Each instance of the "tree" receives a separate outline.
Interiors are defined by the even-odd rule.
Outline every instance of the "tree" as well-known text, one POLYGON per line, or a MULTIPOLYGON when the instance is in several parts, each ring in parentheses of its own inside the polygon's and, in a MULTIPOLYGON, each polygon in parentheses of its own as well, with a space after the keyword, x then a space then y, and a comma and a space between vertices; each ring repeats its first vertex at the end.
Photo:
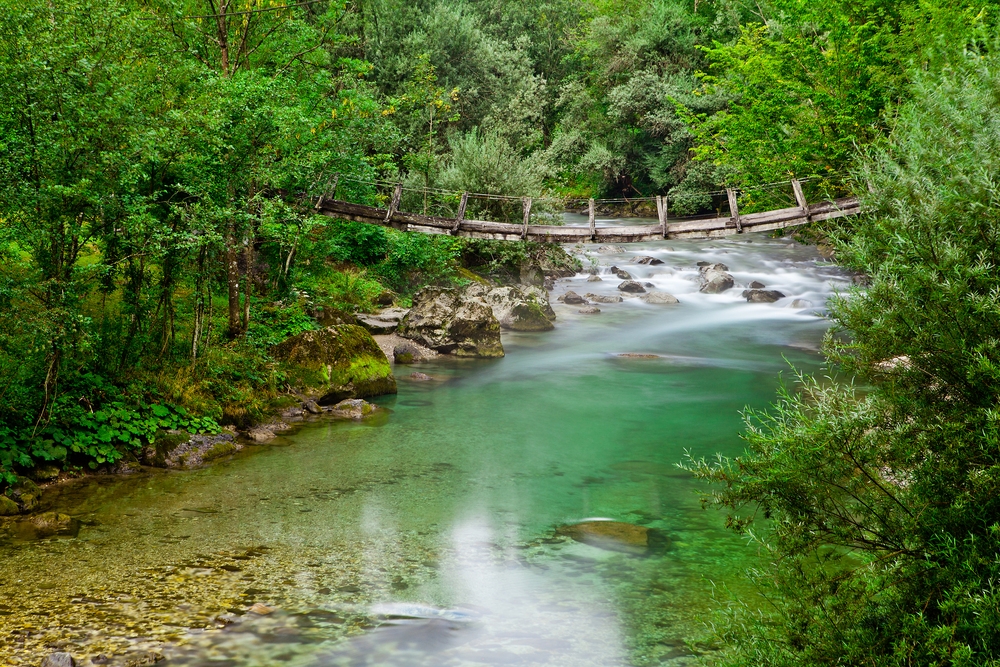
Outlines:
POLYGON ((1000 122, 994 110, 1000 97, 1000 60, 992 50, 954 55, 940 71, 917 73, 912 101, 900 109, 897 125, 887 146, 870 149, 857 177, 872 188, 864 197, 868 214, 840 235, 840 261, 870 276, 872 285, 835 301, 831 311, 841 331, 827 339, 827 357, 856 382, 802 378, 797 393, 785 392, 771 413, 748 415, 747 453, 737 459, 694 463, 697 474, 723 484, 710 501, 731 511, 730 524, 739 531, 757 535, 769 558, 755 578, 767 600, 761 611, 746 604, 723 632, 731 647, 724 665, 994 665, 1000 661, 1000 420, 996 408, 1000 396, 1000 286, 995 268, 1000 262, 1000 190, 1000 122))

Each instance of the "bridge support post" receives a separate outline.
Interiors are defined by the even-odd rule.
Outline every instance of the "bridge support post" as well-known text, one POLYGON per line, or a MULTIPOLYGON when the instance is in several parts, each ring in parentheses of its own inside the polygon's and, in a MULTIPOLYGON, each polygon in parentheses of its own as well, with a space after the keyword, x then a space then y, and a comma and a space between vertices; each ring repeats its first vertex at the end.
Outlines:
POLYGON ((464 220, 468 201, 468 192, 463 192, 460 202, 459 207, 454 225, 451 230, 451 235, 455 235, 458 233, 460 226, 464 220))
POLYGON ((667 219, 667 196, 656 196, 656 202, 661 235, 665 240, 667 237, 666 221, 667 219))
MULTIPOLYGON (((339 172, 334 175, 334 177, 332 180, 332 191, 330 194, 330 199, 336 199, 336 191, 339 180, 339 172)), ((321 206, 323 202, 326 197, 326 190, 320 196, 315 206, 315 210, 320 210, 321 206)), ((329 183, 328 186, 329 189, 329 183)))
POLYGON ((401 182, 396 185, 384 222, 388 224, 391 223, 391 218, 398 210, 400 204, 403 186, 401 182))
POLYGON ((737 233, 742 233, 742 226, 738 208, 737 196, 734 188, 727 188, 726 191, 730 209, 730 217, 731 223, 735 225, 737 233))
POLYGON ((591 242, 596 241, 596 228, 595 205, 595 200, 591 198, 588 203, 588 217, 589 229, 591 237, 591 242))
POLYGON ((803 215, 806 219, 811 221, 811 217, 809 212, 809 208, 800 183, 797 179, 792 179, 791 183, 796 201, 803 215))
POLYGON ((532 205, 532 198, 528 197, 522 199, 523 203, 523 228, 521 236, 522 240, 526 239, 528 231, 528 227, 530 219, 530 213, 532 205))

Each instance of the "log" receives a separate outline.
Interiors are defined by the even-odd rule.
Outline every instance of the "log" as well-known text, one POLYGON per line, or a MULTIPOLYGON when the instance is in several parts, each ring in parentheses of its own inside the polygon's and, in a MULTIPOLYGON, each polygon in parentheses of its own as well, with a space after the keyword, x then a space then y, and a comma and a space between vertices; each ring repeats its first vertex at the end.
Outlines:
POLYGON ((385 223, 389 223, 398 209, 401 200, 402 190, 403 187, 401 182, 396 185, 390 204, 388 211, 385 218, 385 223))
POLYGON ((796 201, 801 211, 804 215, 808 216, 809 208, 800 183, 797 179, 792 179, 791 183, 796 201))
POLYGON ((742 227, 738 208, 736 192, 731 188, 727 188, 726 191, 730 209, 730 216, 731 222, 736 228, 737 233, 742 233, 742 227))
POLYGON ((464 219, 468 200, 468 192, 463 192, 454 225, 451 230, 451 234, 453 235, 457 233, 464 219))
POLYGON ((661 235, 665 240, 667 237, 667 221, 666 223, 667 215, 667 200, 666 196, 656 196, 656 202, 659 222, 661 235))
POLYGON ((593 198, 590 198, 588 205, 588 218, 590 234, 593 240, 596 231, 595 202, 593 198))
POLYGON ((528 197, 522 199, 523 203, 523 225, 522 240, 526 239, 527 235, 530 218, 530 213, 532 205, 532 198, 528 197))

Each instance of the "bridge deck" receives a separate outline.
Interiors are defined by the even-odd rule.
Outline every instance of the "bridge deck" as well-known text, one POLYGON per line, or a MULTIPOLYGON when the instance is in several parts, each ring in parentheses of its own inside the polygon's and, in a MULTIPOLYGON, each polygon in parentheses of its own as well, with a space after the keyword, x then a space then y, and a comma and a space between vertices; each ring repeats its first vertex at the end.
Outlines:
POLYGON ((465 237, 504 240, 523 240, 562 243, 621 243, 680 238, 712 238, 747 232, 768 231, 805 224, 809 222, 854 215, 861 211, 857 198, 849 197, 807 205, 738 216, 739 225, 734 217, 722 217, 707 219, 667 221, 662 228, 660 224, 627 226, 597 227, 592 231, 589 226, 528 225, 475 220, 463 220, 456 225, 457 219, 416 214, 377 208, 334 199, 319 201, 318 210, 327 216, 392 227, 400 230, 439 234, 451 234, 465 237))

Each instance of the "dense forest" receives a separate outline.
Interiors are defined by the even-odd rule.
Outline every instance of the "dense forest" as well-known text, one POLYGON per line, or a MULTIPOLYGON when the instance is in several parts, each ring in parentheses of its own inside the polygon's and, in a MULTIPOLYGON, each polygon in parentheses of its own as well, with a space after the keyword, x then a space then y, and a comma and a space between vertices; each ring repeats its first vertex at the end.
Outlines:
POLYGON ((739 460, 688 464, 722 489, 706 500, 730 509, 733 528, 755 536, 771 556, 757 574, 768 608, 732 606, 716 625, 727 665, 1000 665, 1000 457, 998 424, 1000 293, 997 283, 1000 65, 995 54, 1000 5, 993 2, 797 0, 356 0, 0 0, 0 490, 40 464, 81 471, 114 464, 168 428, 210 432, 229 425, 245 428, 283 404, 292 373, 268 353, 282 339, 392 302, 405 304, 422 286, 466 283, 469 266, 484 274, 501 272, 540 251, 534 245, 411 234, 318 216, 312 203, 338 174, 340 191, 359 201, 385 201, 376 183, 398 181, 420 188, 525 196, 628 197, 667 194, 682 213, 712 208, 707 192, 805 178, 862 195, 868 212, 862 219, 815 230, 837 242, 839 262, 867 276, 868 288, 835 303, 827 352, 836 380, 800 378, 770 414, 748 415, 748 453, 739 460))

